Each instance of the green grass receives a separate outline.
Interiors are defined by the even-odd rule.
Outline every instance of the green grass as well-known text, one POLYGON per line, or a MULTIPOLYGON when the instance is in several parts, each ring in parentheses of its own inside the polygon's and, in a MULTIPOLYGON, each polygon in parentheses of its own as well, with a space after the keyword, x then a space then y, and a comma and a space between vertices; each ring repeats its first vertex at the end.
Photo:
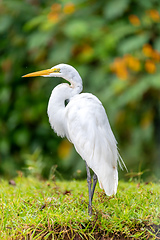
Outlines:
POLYGON ((87 209, 88 203, 88 191, 86 181, 55 182, 51 181, 39 181, 38 179, 30 177, 26 178, 18 176, 15 180, 16 185, 11 185, 5 180, 0 180, 0 239, 76 239, 97 239, 113 237, 121 239, 125 237, 129 239, 155 239, 159 238, 160 233, 158 229, 160 226, 160 188, 159 184, 151 183, 146 184, 144 183, 139 184, 132 182, 119 182, 117 195, 113 197, 107 197, 103 191, 97 185, 93 201, 93 216, 89 218, 87 209))

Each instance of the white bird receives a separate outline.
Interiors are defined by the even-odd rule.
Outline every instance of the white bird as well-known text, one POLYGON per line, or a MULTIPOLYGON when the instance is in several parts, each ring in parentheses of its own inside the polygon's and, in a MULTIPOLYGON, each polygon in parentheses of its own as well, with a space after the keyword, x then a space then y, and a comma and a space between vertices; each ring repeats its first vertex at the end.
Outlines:
POLYGON ((81 93, 83 87, 82 80, 76 69, 69 65, 65 64, 60 64, 49 69, 27 74, 22 77, 32 77, 36 76, 51 77, 61 77, 68 81, 70 84, 66 83, 60 84, 53 89, 49 100, 48 111, 47 109, 50 124, 54 131, 61 137, 67 137, 69 141, 73 143, 76 150, 82 158, 82 159, 86 161, 87 179, 89 192, 89 203, 88 210, 90 216, 92 213, 92 201, 95 188, 98 179, 100 187, 105 191, 106 195, 110 196, 117 193, 118 179, 117 163, 118 161, 121 167, 120 159, 123 162, 119 155, 117 148, 117 143, 110 126, 105 110, 100 101, 97 97, 90 93, 81 93), (91 168, 94 173, 92 190, 91 187, 92 182, 91 180, 91 176, 89 168, 91 168))

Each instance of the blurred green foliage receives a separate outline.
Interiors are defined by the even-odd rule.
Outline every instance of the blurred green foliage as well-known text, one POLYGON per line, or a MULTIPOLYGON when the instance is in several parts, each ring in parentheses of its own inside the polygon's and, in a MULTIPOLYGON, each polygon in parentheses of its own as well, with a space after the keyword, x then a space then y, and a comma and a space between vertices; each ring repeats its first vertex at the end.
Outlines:
POLYGON ((67 63, 73 65, 79 72, 83 79, 85 92, 91 92, 99 97, 106 109, 112 127, 119 143, 120 152, 128 167, 129 172, 150 170, 145 174, 156 177, 160 175, 160 48, 160 0, 151 0, 111 0, 105 1, 85 0, 61 0, 57 1, 45 0, 1 0, 0 5, 0 63, 1 67, 0 76, 0 173, 8 177, 15 175, 17 170, 39 168, 35 173, 47 178, 52 168, 57 165, 57 172, 61 172, 63 177, 82 177, 85 166, 83 162, 69 143, 57 137, 51 130, 46 113, 47 103, 52 90, 62 79, 46 79, 42 78, 22 79, 21 75, 38 70, 49 68, 59 63, 67 63))

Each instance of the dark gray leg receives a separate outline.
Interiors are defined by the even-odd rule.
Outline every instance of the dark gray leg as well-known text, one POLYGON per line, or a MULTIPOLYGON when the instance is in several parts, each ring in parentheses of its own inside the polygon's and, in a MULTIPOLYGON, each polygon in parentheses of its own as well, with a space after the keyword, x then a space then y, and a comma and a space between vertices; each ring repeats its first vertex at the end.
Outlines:
POLYGON ((89 167, 88 166, 86 162, 87 177, 88 188, 89 194, 89 199, 88 212, 91 217, 92 213, 92 201, 96 185, 97 181, 97 176, 94 172, 93 179, 93 186, 91 191, 91 189, 92 181, 89 167))
POLYGON ((91 217, 92 214, 92 204, 91 189, 91 185, 92 183, 90 171, 88 166, 86 162, 87 179, 88 187, 89 195, 89 199, 88 212, 91 217))
POLYGON ((95 189, 97 182, 97 176, 94 172, 93 179, 93 185, 91 193, 91 201, 92 201, 95 189))

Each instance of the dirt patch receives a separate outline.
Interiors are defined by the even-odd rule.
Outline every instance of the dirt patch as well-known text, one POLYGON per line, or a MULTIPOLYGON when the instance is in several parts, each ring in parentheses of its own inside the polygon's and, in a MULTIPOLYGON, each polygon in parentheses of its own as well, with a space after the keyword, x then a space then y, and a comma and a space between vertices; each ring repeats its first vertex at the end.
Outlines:
POLYGON ((78 227, 80 228, 79 229, 75 229, 68 226, 62 226, 58 225, 50 228, 50 230, 46 228, 45 232, 44 229, 40 228, 35 231, 33 229, 28 233, 26 237, 21 237, 19 236, 15 239, 19 239, 26 240, 24 239, 30 240, 34 238, 43 240, 44 239, 51 240, 53 239, 58 240, 62 239, 63 240, 82 240, 80 239, 87 240, 93 239, 102 240, 122 240, 143 239, 160 239, 160 225, 153 224, 149 225, 143 226, 141 225, 137 225, 134 230, 133 232, 133 229, 130 233, 130 237, 120 232, 116 232, 113 234, 107 233, 106 231, 100 230, 100 228, 97 224, 95 228, 94 226, 94 232, 93 230, 93 226, 87 227, 87 229, 85 229, 83 225, 78 227), (132 236, 138 232, 143 234, 138 238, 133 238, 132 236))
POLYGON ((158 225, 154 224, 150 224, 152 225, 146 226, 147 231, 148 230, 153 234, 154 234, 157 239, 160 239, 160 224, 158 225))

